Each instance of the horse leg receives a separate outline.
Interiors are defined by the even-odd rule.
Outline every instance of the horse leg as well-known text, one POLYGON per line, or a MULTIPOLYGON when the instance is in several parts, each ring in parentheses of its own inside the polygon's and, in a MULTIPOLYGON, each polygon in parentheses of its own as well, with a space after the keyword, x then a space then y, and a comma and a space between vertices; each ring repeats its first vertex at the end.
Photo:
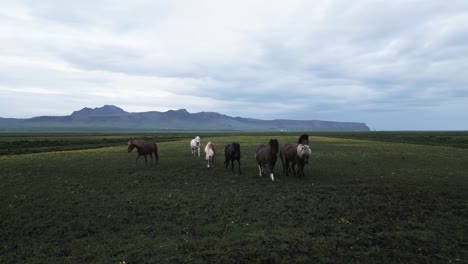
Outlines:
POLYGON ((154 153, 155 157, 155 161, 157 165, 160 163, 158 162, 159 160, 159 156, 157 150, 157 148, 154 153))
POLYGON ((135 165, 137 165, 138 159, 139 159, 141 155, 138 155, 135 161, 135 165))
POLYGON ((153 156, 151 152, 149 155, 151 159, 151 166, 153 163, 153 156))
POLYGON ((259 162, 258 164, 259 172, 259 176, 262 177, 262 166, 259 162))
POLYGON ((274 180, 274 173, 273 175, 274 164, 273 166, 270 162, 269 164, 270 177, 273 182, 274 180))
POLYGON ((145 165, 147 165, 147 155, 146 154, 144 155, 145 159, 145 165))
POLYGON ((285 170, 285 162, 283 157, 281 153, 280 152, 280 156, 283 169, 283 173, 287 172, 285 170))

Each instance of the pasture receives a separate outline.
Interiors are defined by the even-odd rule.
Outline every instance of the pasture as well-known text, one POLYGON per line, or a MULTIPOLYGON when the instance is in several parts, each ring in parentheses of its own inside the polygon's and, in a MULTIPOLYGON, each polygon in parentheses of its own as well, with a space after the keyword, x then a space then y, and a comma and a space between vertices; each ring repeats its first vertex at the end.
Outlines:
MULTIPOLYGON (((192 157, 189 142, 196 135, 188 134, 157 134, 137 135, 157 142, 160 156, 159 165, 145 166, 142 158, 135 167, 136 153, 127 153, 127 140, 131 135, 96 135, 66 136, 42 135, 33 141, 33 135, 0 135, 0 143, 11 149, 0 157, 0 263, 124 263, 334 263, 467 263, 468 257, 468 149, 418 140, 416 145, 389 139, 386 133, 381 141, 374 133, 361 134, 364 140, 352 133, 348 139, 345 134, 310 133, 311 157, 304 170, 305 177, 284 176, 279 158, 275 168, 275 182, 267 176, 259 177, 254 155, 256 147, 274 137, 282 144, 296 142, 299 134, 200 134, 202 144, 212 141, 218 147, 213 169, 206 169, 204 157, 192 157), (241 143, 242 175, 234 174, 224 167, 224 145, 234 141, 241 143), (42 142, 48 140, 46 146, 34 147, 35 142, 42 142), (50 141, 63 143, 63 149, 54 146, 50 141), (112 142, 99 145, 103 137, 112 142), (25 147, 20 149, 15 142, 23 142, 25 147)), ((468 138, 467 132, 456 136, 468 138)))

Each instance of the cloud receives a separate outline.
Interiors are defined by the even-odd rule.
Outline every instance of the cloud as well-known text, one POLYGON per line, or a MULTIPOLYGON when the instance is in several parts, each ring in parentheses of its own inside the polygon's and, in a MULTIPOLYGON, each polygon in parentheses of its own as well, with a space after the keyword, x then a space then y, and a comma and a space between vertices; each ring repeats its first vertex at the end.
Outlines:
POLYGON ((439 1, 371 1, 363 0, 348 2, 328 0, 275 2, 267 1, 136 1, 128 2, 102 1, 77 1, 73 3, 48 0, 44 1, 20 1, 0 4, 0 94, 12 102, 8 107, 0 105, 0 116, 29 115, 27 110, 38 94, 47 94, 55 100, 37 100, 33 103, 42 114, 66 114, 85 106, 94 107, 113 103, 129 111, 163 110, 185 108, 191 111, 216 111, 231 115, 272 119, 297 117, 338 120, 352 116, 353 121, 378 122, 381 118, 394 121, 393 126, 398 127, 398 120, 384 113, 410 114, 416 118, 422 112, 445 112, 447 105, 458 105, 457 111, 467 111, 467 107, 457 102, 467 93, 468 29, 468 4, 464 1, 452 1, 450 5, 439 1), (373 113, 382 113, 380 118, 373 113))

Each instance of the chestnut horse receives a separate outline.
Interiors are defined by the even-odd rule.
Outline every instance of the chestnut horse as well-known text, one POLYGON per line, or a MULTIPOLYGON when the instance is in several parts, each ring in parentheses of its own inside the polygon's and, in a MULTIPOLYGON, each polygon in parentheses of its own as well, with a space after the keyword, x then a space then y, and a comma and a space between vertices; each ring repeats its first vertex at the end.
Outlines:
POLYGON ((137 164, 138 159, 142 156, 146 157, 145 158, 145 164, 147 164, 147 156, 149 153, 149 155, 151 159, 151 163, 153 163, 153 158, 152 154, 154 153, 156 164, 158 164, 159 157, 157 144, 152 142, 147 142, 143 140, 129 140, 128 143, 128 152, 131 152, 136 146, 138 153, 138 155, 135 162, 137 164))

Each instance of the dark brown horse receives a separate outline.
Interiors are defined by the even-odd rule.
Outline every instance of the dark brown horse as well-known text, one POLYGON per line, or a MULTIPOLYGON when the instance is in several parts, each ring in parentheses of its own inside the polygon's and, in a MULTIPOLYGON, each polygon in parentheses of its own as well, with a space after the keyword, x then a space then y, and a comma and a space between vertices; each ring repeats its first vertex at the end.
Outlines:
POLYGON ((299 138, 297 143, 300 144, 309 145, 309 138, 308 134, 302 134, 299 138))
POLYGON ((239 174, 241 174, 240 161, 240 144, 236 142, 234 142, 225 146, 225 163, 226 169, 231 161, 232 169, 232 173, 234 173, 234 161, 237 161, 238 162, 239 174))
POLYGON ((308 161, 311 154, 311 151, 308 145, 302 144, 293 144, 289 143, 285 144, 281 147, 280 156, 283 166, 283 171, 287 176, 292 169, 293 174, 303 178, 304 174, 304 168, 305 164, 308 164, 308 161), (295 166, 297 164, 298 169, 296 173, 295 166), (290 168, 289 163, 292 163, 290 168))
POLYGON ((277 156, 279 149, 279 144, 277 139, 270 139, 270 140, 266 145, 264 144, 260 145, 257 149, 255 155, 259 170, 259 175, 263 177, 263 172, 265 171, 265 167, 267 164, 269 168, 270 176, 271 180, 274 181, 274 176, 273 171, 277 160, 277 156))
POLYGON ((296 173, 294 167, 297 162, 296 157, 297 159, 297 148, 298 144, 288 143, 287 144, 283 144, 281 147, 280 153, 280 157, 282 164, 283 168, 283 172, 288 176, 290 171, 292 170, 295 175, 296 173), (291 167, 290 165, 291 162, 291 167))
POLYGON ((151 163, 153 163, 153 158, 152 154, 154 153, 156 164, 158 164, 159 157, 157 144, 152 142, 147 142, 143 140, 129 140, 128 143, 128 152, 131 152, 135 147, 136 149, 137 147, 138 155, 135 162, 137 164, 138 159, 142 156, 146 157, 145 158, 145 164, 147 164, 147 155, 149 155, 151 159, 151 163))

